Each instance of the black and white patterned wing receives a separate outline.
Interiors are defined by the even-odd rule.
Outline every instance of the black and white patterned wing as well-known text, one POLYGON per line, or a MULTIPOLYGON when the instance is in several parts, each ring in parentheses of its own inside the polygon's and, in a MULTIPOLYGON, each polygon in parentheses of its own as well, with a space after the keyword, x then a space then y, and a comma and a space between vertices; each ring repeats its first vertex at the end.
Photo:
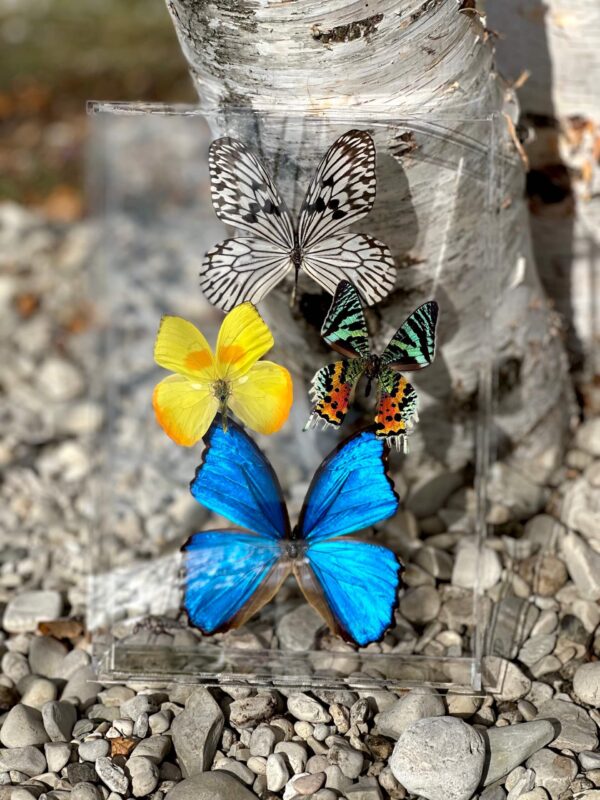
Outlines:
POLYGON ((392 338, 382 356, 382 363, 387 366, 399 371, 414 371, 427 366, 432 363, 435 353, 435 335, 439 309, 437 301, 429 301, 420 306, 411 314, 392 338))
POLYGON ((290 256, 268 241, 251 237, 240 237, 226 240, 217 245, 206 253, 200 275, 200 287, 210 303, 227 312, 242 302, 249 301, 256 304, 285 276, 293 265, 290 256))
POLYGON ((360 356, 366 358, 369 354, 369 345, 368 330, 359 293, 351 283, 344 280, 339 283, 321 330, 321 335, 330 346, 341 354, 351 358, 360 356))
POLYGON ((366 131, 350 130, 338 138, 329 149, 320 163, 309 187, 300 211, 298 222, 298 239, 301 251, 310 251, 314 245, 337 234, 343 229, 365 216, 372 208, 376 193, 376 176, 375 172, 376 156, 374 142, 366 131))
POLYGON ((312 247, 310 251, 303 254, 302 266, 305 272, 332 295, 340 281, 347 280, 355 286, 367 305, 372 305, 387 296, 394 286, 395 278, 395 268, 393 258, 386 245, 366 234, 347 234, 327 239, 312 247))
POLYGON ((292 220, 284 201, 277 191, 268 173, 257 157, 241 142, 229 136, 212 141, 208 158, 213 206, 219 219, 255 237, 259 237, 273 244, 283 252, 288 252, 294 247, 294 232, 292 220))

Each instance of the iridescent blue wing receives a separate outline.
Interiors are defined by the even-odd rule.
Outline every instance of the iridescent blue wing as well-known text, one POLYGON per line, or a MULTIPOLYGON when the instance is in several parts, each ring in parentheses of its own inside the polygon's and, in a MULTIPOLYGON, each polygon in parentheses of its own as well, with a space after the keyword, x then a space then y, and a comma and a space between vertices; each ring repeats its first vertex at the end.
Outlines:
POLYGON ((372 430, 365 430, 354 435, 345 441, 325 459, 315 474, 307 495, 298 524, 299 536, 311 544, 318 541, 358 531, 394 515, 398 509, 399 499, 386 472, 386 445, 378 439, 372 430))
POLYGON ((204 438, 206 446, 201 463, 190 486, 191 493, 197 501, 212 511, 225 517, 234 523, 271 539, 279 540, 289 535, 290 528, 288 516, 279 482, 269 462, 253 440, 233 421, 227 420, 227 432, 222 429, 221 417, 217 417, 204 438))
POLYGON ((333 632, 362 646, 381 639, 392 623, 395 609, 397 605, 401 566, 393 552, 381 546, 356 540, 350 537, 316 542, 308 547, 305 560, 295 562, 294 571, 301 588, 307 599, 324 618, 333 632))
POLYGON ((208 634, 241 626, 273 597, 290 571, 289 561, 280 560, 281 551, 277 541, 249 533, 231 530, 201 532, 193 535, 183 547, 184 583, 184 608, 192 624, 208 634))
POLYGON ((401 371, 410 371, 420 369, 432 363, 435 353, 435 333, 439 310, 437 302, 429 301, 419 307, 411 314, 392 338, 381 357, 382 365, 401 371))

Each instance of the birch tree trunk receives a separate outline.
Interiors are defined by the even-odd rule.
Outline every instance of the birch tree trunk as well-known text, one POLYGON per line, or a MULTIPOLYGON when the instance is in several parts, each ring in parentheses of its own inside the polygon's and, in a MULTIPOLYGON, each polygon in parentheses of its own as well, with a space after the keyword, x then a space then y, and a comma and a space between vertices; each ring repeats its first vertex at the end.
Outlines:
POLYGON ((573 366, 580 367, 584 356, 590 357, 588 363, 595 372, 600 368, 598 349, 600 341, 600 174, 598 163, 600 156, 600 4, 595 0, 504 0, 488 3, 489 25, 501 34, 497 45, 499 68, 510 81, 522 76, 527 77, 518 91, 524 121, 533 129, 527 148, 532 168, 528 183, 533 241, 541 279, 566 321, 573 366))
MULTIPOLYGON (((439 339, 442 347, 433 368, 413 377, 421 398, 421 421, 414 441, 445 469, 465 466, 473 452, 473 397, 478 384, 483 342, 491 330, 481 297, 493 295, 493 356, 500 382, 494 423, 505 455, 540 478, 554 466, 571 413, 571 393, 559 328, 538 279, 530 243, 527 209, 523 201, 525 171, 514 140, 515 98, 494 72, 492 46, 472 3, 453 0, 266 0, 167 0, 202 106, 245 107, 260 112, 320 114, 331 119, 344 114, 343 131, 354 113, 360 121, 385 118, 421 119, 439 135, 420 138, 414 131, 391 126, 374 131, 378 152, 391 152, 396 163, 379 162, 377 203, 362 228, 386 242, 398 260, 398 289, 370 315, 375 334, 383 341, 419 303, 435 294, 441 306, 439 339), (487 154, 481 119, 499 114, 497 153, 504 172, 502 193, 496 209, 497 241, 492 254, 495 266, 492 276, 480 267, 491 243, 481 236, 482 197, 458 171, 446 182, 439 168, 452 148, 442 134, 445 119, 456 119, 452 133, 462 141, 473 142, 483 164, 487 154), (411 150, 428 147, 427 159, 411 150)), ((302 306, 305 313, 290 320, 287 288, 275 290, 265 303, 287 355, 307 381, 328 358, 311 320, 319 299, 310 293, 302 306)), ((311 132, 313 146, 298 152, 295 179, 304 187, 331 139, 311 132)), ((260 136, 267 158, 285 148, 291 133, 264 123, 260 136)), ((290 180, 281 187, 287 198, 292 189, 290 180)))

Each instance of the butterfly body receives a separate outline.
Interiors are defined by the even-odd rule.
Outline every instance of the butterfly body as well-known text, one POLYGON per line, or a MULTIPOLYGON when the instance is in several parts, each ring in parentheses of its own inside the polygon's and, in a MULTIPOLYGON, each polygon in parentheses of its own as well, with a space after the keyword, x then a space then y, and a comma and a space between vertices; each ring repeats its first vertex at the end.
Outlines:
POLYGON ((226 434, 215 420, 205 439, 207 446, 190 490, 198 502, 242 528, 205 531, 193 535, 183 547, 185 576, 184 608, 192 624, 208 634, 240 626, 274 596, 285 579, 293 573, 304 595, 335 633, 363 645, 380 638, 392 622, 397 600, 401 567, 395 554, 381 546, 350 535, 395 514, 399 500, 386 473, 385 448, 372 431, 363 431, 350 438, 326 458, 312 480, 297 524, 292 528, 279 483, 266 457, 238 425, 231 420, 226 434))
POLYGON ((368 303, 374 303, 386 296, 393 286, 395 274, 394 260, 387 246, 367 234, 343 233, 347 226, 363 218, 372 208, 375 198, 375 147, 372 139, 366 131, 352 130, 339 137, 323 157, 309 186, 296 222, 261 161, 240 141, 227 136, 214 141, 209 148, 209 166, 213 206, 218 217, 241 231, 245 235, 224 240, 206 253, 200 275, 200 286, 210 302, 227 311, 244 301, 258 302, 293 269, 296 284, 302 270, 332 295, 341 278, 349 278, 360 288, 368 303))
POLYGON ((312 426, 320 420, 326 425, 338 427, 342 424, 352 402, 358 382, 364 376, 367 382, 365 396, 369 396, 373 383, 377 383, 375 431, 377 437, 406 450, 408 434, 417 420, 417 394, 411 384, 400 374, 400 370, 411 371, 425 367, 433 361, 435 350, 435 331, 439 309, 435 301, 426 302, 412 313, 392 338, 382 355, 370 351, 368 331, 360 297, 355 287, 347 281, 342 281, 338 286, 321 331, 324 340, 348 359, 324 366, 316 372, 311 383, 311 398, 315 404, 306 427, 312 426))

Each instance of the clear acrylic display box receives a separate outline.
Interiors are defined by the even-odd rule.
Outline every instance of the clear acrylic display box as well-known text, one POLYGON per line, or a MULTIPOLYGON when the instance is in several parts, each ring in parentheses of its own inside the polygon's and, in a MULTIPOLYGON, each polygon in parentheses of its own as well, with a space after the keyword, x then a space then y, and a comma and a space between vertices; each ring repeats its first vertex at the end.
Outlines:
MULTIPOLYGON (((100 364, 95 389, 106 409, 107 426, 96 446, 99 460, 97 523, 91 546, 89 621, 102 679, 272 684, 311 687, 401 687, 427 685, 450 689, 479 690, 485 626, 477 583, 477 555, 485 533, 486 474, 491 457, 493 340, 490 324, 480 325, 474 342, 472 316, 461 310, 476 305, 479 320, 490 319, 494 297, 495 219, 501 190, 502 158, 497 154, 496 120, 440 120, 427 114, 411 120, 353 113, 311 117, 259 114, 248 109, 206 112, 199 109, 128 104, 91 103, 91 207, 101 227, 101 253, 91 279, 98 323, 100 364), (179 315, 194 322, 214 344, 222 316, 201 294, 197 277, 205 251, 230 234, 212 209, 207 157, 210 141, 228 134, 246 143, 266 164, 294 215, 318 161, 337 137, 353 127, 370 131, 377 149, 377 198, 372 212, 354 227, 384 240, 397 259, 396 293, 368 312, 373 344, 381 348, 413 309, 429 298, 440 304, 437 356, 430 367, 409 376, 420 397, 420 421, 410 439, 410 453, 390 453, 390 471, 402 500, 399 514, 363 536, 393 548, 407 566, 402 596, 424 585, 435 587, 439 607, 426 590, 426 608, 405 619, 402 600, 395 624, 380 643, 357 649, 316 626, 293 577, 253 619, 239 630, 207 637, 189 626, 182 611, 181 546, 190 534, 208 527, 224 527, 192 498, 188 486, 201 459, 202 445, 184 449, 171 442, 155 421, 151 401, 153 387, 166 373, 153 362, 153 343, 162 314, 179 315), (452 583, 453 564, 460 548, 468 549, 473 579, 462 587, 452 583)), ((319 336, 320 321, 331 299, 306 277, 300 280, 298 304, 290 309, 288 284, 271 293, 258 307, 274 333, 275 347, 267 357, 290 368, 294 379, 294 407, 280 434, 255 438, 271 460, 285 492, 293 523, 315 468, 342 438, 370 421, 371 404, 359 387, 354 411, 340 432, 302 429, 311 409, 306 390, 312 371, 335 358, 319 336), (291 331, 303 330, 305 350, 300 354, 291 331)))

